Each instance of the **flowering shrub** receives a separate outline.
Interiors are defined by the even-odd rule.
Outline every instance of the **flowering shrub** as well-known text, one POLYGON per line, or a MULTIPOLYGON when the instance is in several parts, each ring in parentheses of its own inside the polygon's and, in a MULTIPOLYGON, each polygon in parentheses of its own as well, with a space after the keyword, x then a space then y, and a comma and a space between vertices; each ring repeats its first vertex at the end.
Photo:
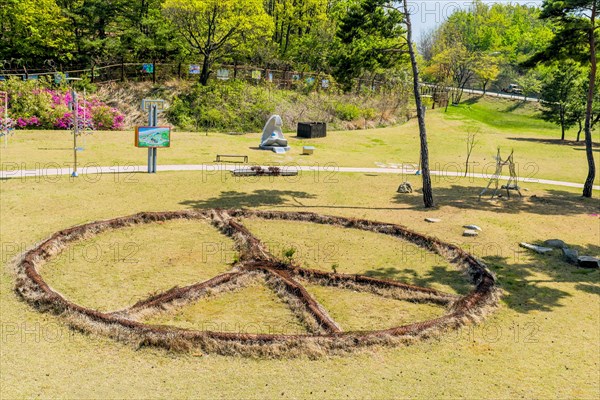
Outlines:
MULTIPOLYGON (((0 136, 2 136, 8 134, 14 129, 15 125, 15 121, 10 118, 0 118, 0 136)), ((4 112, 0 106, 0 111, 1 115, 4 115, 4 112)))
MULTIPOLYGON (((123 128, 124 115, 115 108, 110 107, 99 100, 94 98, 85 100, 79 96, 77 113, 80 129, 105 130, 117 130, 123 128)), ((70 92, 63 92, 51 89, 44 89, 51 97, 51 109, 54 111, 53 116, 53 127, 61 129, 72 129, 73 119, 75 111, 70 110, 69 105, 72 104, 72 96, 70 92)))
POLYGON ((71 93, 65 88, 39 88, 45 82, 23 81, 11 79, 1 84, 0 89, 5 90, 9 93, 9 112, 14 121, 13 126, 18 129, 29 129, 33 128, 50 129, 56 128, 61 129, 72 129, 74 113, 77 113, 80 129, 104 130, 117 130, 123 128, 124 115, 116 109, 109 106, 95 98, 85 98, 79 93, 77 110, 73 110, 73 101, 71 93))
POLYGON ((16 122, 15 126, 19 128, 34 127, 38 127, 42 124, 41 123, 38 117, 34 116, 30 116, 32 117, 26 118, 19 117, 16 121, 16 122))

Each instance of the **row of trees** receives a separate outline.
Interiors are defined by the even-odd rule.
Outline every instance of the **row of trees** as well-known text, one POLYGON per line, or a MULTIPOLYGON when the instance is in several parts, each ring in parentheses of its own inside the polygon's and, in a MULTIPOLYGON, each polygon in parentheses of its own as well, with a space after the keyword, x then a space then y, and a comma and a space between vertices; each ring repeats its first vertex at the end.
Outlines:
MULTIPOLYGON (((583 111, 583 129, 585 134, 586 156, 588 163, 588 173, 584 186, 583 197, 592 197, 593 185, 596 175, 595 161, 593 155, 592 131, 595 123, 599 120, 597 106, 598 95, 596 90, 597 76, 597 63, 596 44, 599 38, 597 15, 600 4, 600 0, 545 0, 543 4, 541 18, 552 22, 556 28, 556 33, 546 48, 535 55, 527 64, 532 65, 547 65, 558 64, 567 79, 577 79, 570 76, 577 76, 577 71, 581 68, 588 84, 584 84, 584 90, 575 95, 573 99, 584 104, 583 111)), ((572 84, 564 87, 575 87, 578 85, 572 84)))
MULTIPOLYGON (((205 84, 215 63, 248 63, 267 67, 332 74, 345 89, 351 89, 356 77, 374 78, 380 74, 407 73, 408 57, 400 2, 373 0, 34 0, 0 0, 0 60, 2 69, 79 67, 120 62, 193 62, 203 64, 199 80, 205 84)), ((526 69, 521 64, 546 47, 554 35, 552 22, 540 18, 540 7, 506 4, 489 5, 475 0, 471 7, 454 13, 436 30, 424 35, 419 44, 424 79, 461 88, 475 86, 499 89, 516 81, 528 94, 539 93, 544 79, 544 68, 526 69)), ((459 103, 460 95, 453 100, 459 103)))
MULTIPOLYGON (((248 63, 267 67, 332 74, 345 89, 351 89, 356 77, 373 78, 380 74, 408 73, 408 59, 401 2, 374 0, 39 0, 0 0, 0 60, 4 60, 4 69, 79 67, 120 62, 193 62, 202 64, 200 82, 207 83, 213 63, 248 63)), ((462 87, 479 84, 485 89, 497 82, 512 82, 524 71, 516 66, 531 54, 541 49, 553 35, 548 23, 539 21, 539 8, 501 4, 490 6, 476 0, 470 9, 456 12, 437 30, 424 37, 419 47, 425 64, 424 79, 462 87)), ((528 89, 537 89, 524 79, 522 85, 528 89)))
POLYGON ((382 1, 368 0, 76 0, 0 0, 0 57, 2 69, 31 69, 73 66, 88 67, 92 65, 119 62, 171 62, 200 61, 203 67, 200 79, 203 84, 207 82, 211 67, 215 62, 234 63, 246 63, 308 71, 333 73, 346 83, 346 75, 355 75, 393 67, 399 58, 396 52, 402 32, 398 25, 399 13, 383 11, 382 1), (366 15, 366 20, 357 20, 355 15, 366 15), (352 71, 346 71, 349 65, 353 66, 352 71), (354 37, 359 32, 361 39, 354 37))
MULTIPOLYGON (((566 130, 577 126, 576 141, 580 141, 586 114, 586 100, 589 89, 589 68, 580 63, 569 59, 557 60, 550 59, 544 64, 548 64, 547 73, 543 80, 540 93, 543 119, 556 124, 561 127, 561 140, 565 140, 566 130)), ((597 89, 594 94, 591 123, 592 127, 600 120, 600 100, 597 89)))
MULTIPOLYGON (((561 126, 563 141, 567 129, 578 125, 577 141, 583 130, 585 134, 586 154, 589 171, 583 193, 587 197, 591 197, 595 171, 592 144, 592 130, 600 119, 600 111, 596 69, 596 43, 599 35, 596 17, 600 0, 545 0, 541 8, 522 5, 500 4, 489 5, 476 0, 470 9, 456 12, 442 25, 422 38, 420 48, 425 64, 424 74, 427 80, 464 89, 468 86, 479 86, 485 92, 491 84, 497 89, 506 88, 509 83, 518 83, 527 95, 540 95, 543 107, 542 117, 561 126)), ((460 101, 462 90, 452 99, 455 104, 460 101)))
MULTIPOLYGON (((506 88, 511 83, 518 83, 524 90, 526 94, 538 94, 540 87, 539 71, 525 69, 521 64, 535 54, 545 49, 554 35, 551 23, 540 18, 541 8, 525 5, 498 3, 491 5, 476 0, 470 8, 453 13, 438 29, 430 32, 422 37, 419 46, 425 62, 424 76, 426 80, 463 89, 467 87, 478 87, 485 91, 492 87, 496 90, 506 88)), ((454 100, 455 104, 460 101, 461 90, 454 100)))

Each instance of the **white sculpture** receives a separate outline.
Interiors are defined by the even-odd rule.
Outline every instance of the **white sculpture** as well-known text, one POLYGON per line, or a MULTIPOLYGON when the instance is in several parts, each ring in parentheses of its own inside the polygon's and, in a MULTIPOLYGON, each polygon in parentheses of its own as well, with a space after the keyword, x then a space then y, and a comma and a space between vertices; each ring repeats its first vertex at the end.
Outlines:
POLYGON ((262 149, 266 149, 271 150, 277 153, 285 152, 289 150, 287 139, 283 135, 281 127, 283 125, 281 117, 278 115, 273 115, 267 122, 263 130, 260 147, 262 149))

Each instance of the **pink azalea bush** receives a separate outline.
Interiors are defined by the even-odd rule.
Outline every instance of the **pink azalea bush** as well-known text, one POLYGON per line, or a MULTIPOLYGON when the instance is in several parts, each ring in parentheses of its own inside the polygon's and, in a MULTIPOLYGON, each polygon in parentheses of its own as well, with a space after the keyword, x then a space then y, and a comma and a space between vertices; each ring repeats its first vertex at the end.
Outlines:
MULTIPOLYGON (((124 115, 115 108, 109 106, 93 96, 89 96, 84 100, 82 94, 79 94, 77 110, 72 110, 72 94, 65 88, 46 88, 40 89, 36 83, 13 80, 8 80, 0 90, 7 90, 9 94, 9 113, 14 123, 14 127, 18 129, 72 129, 74 112, 78 114, 79 128, 97 130, 118 130, 124 127, 124 115)), ((3 116, 3 110, 0 110, 0 117, 3 116)))
MULTIPOLYGON (((86 99, 79 97, 77 114, 79 120, 80 128, 86 128, 96 130, 118 130, 123 128, 124 119, 124 115, 115 108, 110 107, 96 98, 86 99)), ((50 94, 52 103, 51 107, 54 112, 54 127, 61 129, 72 129, 74 112, 68 108, 72 101, 72 96, 70 92, 59 92, 55 90, 46 89, 46 93, 50 94)))

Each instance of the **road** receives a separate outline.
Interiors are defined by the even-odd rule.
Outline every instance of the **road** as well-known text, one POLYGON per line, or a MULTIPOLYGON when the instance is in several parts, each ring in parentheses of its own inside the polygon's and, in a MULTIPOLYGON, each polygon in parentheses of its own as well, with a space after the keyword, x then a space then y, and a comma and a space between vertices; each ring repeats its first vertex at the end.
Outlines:
MULTIPOLYGON (((506 93, 499 92, 487 91, 485 93, 481 90, 471 89, 464 89, 464 93, 479 95, 485 95, 491 97, 503 98, 507 99, 523 101, 534 102, 539 102, 539 99, 535 97, 529 97, 522 95, 517 95, 506 93)), ((419 85, 430 87, 436 87, 437 85, 426 83, 422 83, 419 85)), ((446 89, 451 90, 458 90, 458 88, 452 87, 446 87, 446 89)))

